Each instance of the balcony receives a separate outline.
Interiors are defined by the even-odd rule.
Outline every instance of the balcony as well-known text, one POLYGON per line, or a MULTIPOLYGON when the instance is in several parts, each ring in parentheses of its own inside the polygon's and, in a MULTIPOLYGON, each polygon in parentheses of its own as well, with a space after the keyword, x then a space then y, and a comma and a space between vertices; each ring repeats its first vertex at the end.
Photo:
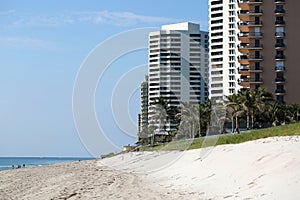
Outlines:
POLYGON ((285 55, 276 55, 275 58, 277 60, 285 60, 285 55))
POLYGON ((246 54, 250 52, 252 50, 261 50, 263 47, 264 46, 260 44, 260 45, 247 44, 243 44, 243 43, 239 45, 238 44, 238 48, 241 53, 246 54))
POLYGON ((264 12, 261 10, 241 10, 237 12, 239 13, 237 14, 242 15, 260 15, 264 12))
POLYGON ((238 27, 241 32, 248 32, 252 29, 250 28, 257 27, 261 27, 262 25, 262 21, 240 21, 242 22, 238 22, 238 27))
POLYGON ((276 83, 284 83, 285 82, 285 78, 283 77, 277 77, 275 80, 276 83))
POLYGON ((241 26, 262 26, 262 21, 246 21, 242 22, 238 22, 238 25, 241 26))
POLYGON ((250 75, 250 71, 249 67, 240 67, 242 68, 238 68, 238 73, 245 76, 250 75))
POLYGON ((252 69, 251 68, 247 66, 248 67, 242 67, 238 68, 238 73, 245 76, 250 75, 250 73, 262 73, 263 71, 262 67, 260 67, 252 69))
POLYGON ((251 61, 262 61, 263 59, 263 57, 259 55, 260 56, 250 55, 251 56, 247 55, 242 55, 238 57, 239 64, 240 62, 243 66, 244 65, 250 64, 251 61))
POLYGON ((262 10, 240 10, 239 12, 238 10, 238 15, 241 21, 249 21, 251 20, 251 16, 261 16, 263 12, 262 10))
POLYGON ((238 39, 243 43, 250 43, 250 39, 258 39, 262 38, 263 35, 262 32, 242 32, 238 34, 238 39))
POLYGON ((276 89, 275 91, 275 95, 284 95, 285 94, 285 90, 283 89, 276 89))
POLYGON ((242 49, 262 49, 263 47, 263 45, 262 44, 258 45, 252 45, 246 44, 242 44, 237 46, 239 47, 237 48, 242 49))
POLYGON ((283 43, 276 43, 275 46, 276 49, 284 49, 285 48, 285 44, 283 43))
POLYGON ((285 13, 285 10, 283 9, 277 9, 274 11, 276 15, 281 15, 285 13))
POLYGON ((248 87, 252 84, 262 84, 263 82, 264 81, 260 78, 240 78, 242 79, 238 79, 238 81, 239 85, 248 87))
POLYGON ((285 32, 276 32, 275 35, 277 38, 280 38, 285 36, 285 32))
POLYGON ((239 0, 238 2, 238 6, 242 9, 244 10, 245 9, 249 8, 251 5, 260 4, 264 1, 262 0, 239 0))
POLYGON ((276 26, 284 26, 285 25, 285 21, 283 20, 276 20, 275 23, 276 26))
POLYGON ((261 3, 264 1, 262 0, 240 0, 237 2, 243 4, 243 3, 248 4, 252 4, 255 3, 253 4, 257 3, 261 3))
POLYGON ((275 67, 275 69, 276 72, 281 72, 285 71, 285 67, 283 66, 279 66, 275 67))

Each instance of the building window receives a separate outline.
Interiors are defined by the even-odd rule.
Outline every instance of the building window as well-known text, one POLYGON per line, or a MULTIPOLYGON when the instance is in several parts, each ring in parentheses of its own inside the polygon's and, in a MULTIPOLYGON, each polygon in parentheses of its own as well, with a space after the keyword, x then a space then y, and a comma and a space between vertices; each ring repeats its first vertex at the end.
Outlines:
POLYGON ((233 56, 229 56, 229 61, 235 61, 235 57, 233 56))
POLYGON ((235 69, 229 69, 229 74, 235 74, 235 69))
POLYGON ((229 54, 235 54, 235 50, 229 50, 229 54))
POLYGON ((229 80, 235 80, 235 77, 233 76, 229 76, 229 80))
POLYGON ((235 63, 229 63, 229 67, 233 68, 234 66, 235 68, 235 63))
POLYGON ((229 9, 235 9, 235 5, 234 4, 230 4, 229 7, 229 9))
POLYGON ((230 43, 229 46, 229 48, 235 48, 235 43, 230 43))

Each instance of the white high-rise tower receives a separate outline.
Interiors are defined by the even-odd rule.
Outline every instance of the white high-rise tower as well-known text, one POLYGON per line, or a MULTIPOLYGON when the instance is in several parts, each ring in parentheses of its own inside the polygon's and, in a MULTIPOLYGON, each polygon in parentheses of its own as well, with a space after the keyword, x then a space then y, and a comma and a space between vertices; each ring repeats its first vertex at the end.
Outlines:
POLYGON ((209 0, 209 27, 210 33, 209 38, 210 38, 209 42, 210 60, 209 66, 210 72, 210 80, 209 89, 210 99, 215 100, 223 100, 225 96, 231 95, 237 92, 240 88, 238 82, 239 76, 238 69, 239 65, 238 58, 239 51, 238 50, 238 36, 237 38, 238 30, 237 24, 238 20, 238 9, 237 0, 209 0))
MULTIPOLYGON (((208 33, 201 31, 199 24, 184 22, 186 23, 181 23, 162 26, 161 30, 156 32, 151 32, 149 35, 149 112, 148 120, 150 124, 155 112, 151 105, 156 100, 160 98, 164 100, 169 106, 175 107, 179 106, 180 102, 187 102, 200 104, 206 102, 208 98, 208 84, 207 86, 209 72, 208 71, 208 33)), ((172 121, 167 121, 164 128, 166 131, 176 129, 176 124, 173 124, 172 121)))

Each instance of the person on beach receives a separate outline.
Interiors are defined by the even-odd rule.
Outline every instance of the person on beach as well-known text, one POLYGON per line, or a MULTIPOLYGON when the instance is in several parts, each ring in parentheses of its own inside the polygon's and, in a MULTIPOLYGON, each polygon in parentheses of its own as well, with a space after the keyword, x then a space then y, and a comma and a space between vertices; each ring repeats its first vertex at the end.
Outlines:
POLYGON ((23 164, 23 168, 25 168, 25 164, 23 164))
POLYGON ((14 169, 14 165, 12 165, 12 169, 14 169))

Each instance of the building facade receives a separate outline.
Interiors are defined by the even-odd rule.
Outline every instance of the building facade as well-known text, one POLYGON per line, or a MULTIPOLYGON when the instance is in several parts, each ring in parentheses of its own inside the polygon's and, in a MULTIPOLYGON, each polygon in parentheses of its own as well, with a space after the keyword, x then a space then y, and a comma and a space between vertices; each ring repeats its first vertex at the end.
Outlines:
POLYGON ((143 133, 146 134, 147 134, 148 122, 148 77, 146 74, 145 79, 146 80, 142 82, 140 87, 141 89, 141 102, 140 100, 141 108, 141 112, 138 116, 138 128, 139 138, 142 138, 146 136, 142 135, 143 133))
POLYGON ((241 87, 238 83, 239 75, 238 71, 239 65, 238 58, 239 54, 238 49, 238 39, 237 35, 238 31, 237 25, 238 17, 238 7, 237 0, 209 0, 209 43, 210 61, 209 65, 210 75, 210 80, 209 89, 210 99, 218 101, 222 101, 226 96, 231 95, 239 91, 241 87))
POLYGON ((297 50, 300 44, 300 25, 299 21, 300 17, 300 1, 282 0, 238 0, 239 11, 238 16, 240 20, 238 27, 240 32, 238 37, 240 42, 239 49, 240 55, 238 60, 241 65, 239 72, 241 75, 239 82, 240 86, 252 89, 262 87, 273 94, 279 102, 294 103, 300 103, 300 78, 299 80, 300 70, 297 50))
MULTIPOLYGON (((148 122, 150 123, 154 121, 154 115, 157 114, 152 105, 157 99, 162 98, 170 107, 178 107, 181 102, 187 102, 200 104, 206 102, 208 98, 208 78, 209 74, 208 69, 208 33, 206 32, 200 31, 200 26, 197 24, 187 22, 176 24, 166 25, 162 26, 161 30, 156 32, 151 32, 149 35, 149 58, 148 75, 149 73, 148 86, 149 90, 148 97, 149 106, 148 104, 148 122)), ((172 123, 172 121, 167 121, 164 126, 164 129, 168 131, 175 129, 177 124, 172 123)))

